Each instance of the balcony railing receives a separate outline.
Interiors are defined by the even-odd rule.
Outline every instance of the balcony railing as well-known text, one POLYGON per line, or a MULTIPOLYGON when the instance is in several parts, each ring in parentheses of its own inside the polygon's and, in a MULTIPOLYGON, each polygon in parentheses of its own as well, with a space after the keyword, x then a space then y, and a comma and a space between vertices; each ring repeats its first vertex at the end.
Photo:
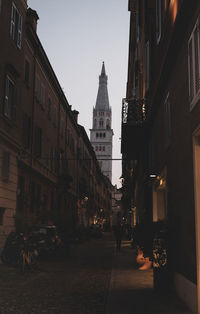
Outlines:
POLYGON ((122 108, 122 124, 132 126, 130 125, 136 126, 143 125, 146 119, 146 103, 145 99, 142 99, 135 98, 131 99, 123 99, 122 108))

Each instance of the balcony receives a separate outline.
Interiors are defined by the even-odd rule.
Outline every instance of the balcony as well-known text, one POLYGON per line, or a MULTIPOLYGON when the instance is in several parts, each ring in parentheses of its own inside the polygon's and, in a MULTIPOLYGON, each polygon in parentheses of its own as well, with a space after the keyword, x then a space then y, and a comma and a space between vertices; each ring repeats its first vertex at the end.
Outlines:
POLYGON ((133 159, 137 159, 138 154, 142 148, 144 142, 144 138, 146 126, 146 103, 145 99, 134 98, 129 100, 124 99, 122 105, 122 137, 121 150, 122 154, 126 154, 129 157, 133 159))

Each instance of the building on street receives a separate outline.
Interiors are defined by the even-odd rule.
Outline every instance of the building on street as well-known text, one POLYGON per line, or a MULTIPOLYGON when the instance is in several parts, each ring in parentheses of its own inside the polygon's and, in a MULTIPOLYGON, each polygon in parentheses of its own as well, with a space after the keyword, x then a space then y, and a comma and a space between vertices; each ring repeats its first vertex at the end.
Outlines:
POLYGON ((199 159, 200 109, 199 104, 200 87, 199 83, 200 71, 199 58, 200 54, 199 27, 200 5, 199 1, 171 0, 142 1, 129 0, 130 20, 130 33, 128 71, 127 93, 122 105, 122 143, 121 148, 123 156, 122 175, 124 179, 123 186, 123 206, 127 209, 134 208, 137 224, 145 220, 150 224, 162 223, 167 225, 169 284, 186 303, 194 313, 200 313, 200 261, 199 257, 200 249, 200 232, 199 215, 200 211, 199 174, 199 159))
POLYGON ((85 217, 93 216, 102 209, 106 211, 111 211, 111 186, 103 175, 83 126, 78 125, 78 112, 69 104, 43 47, 37 35, 37 27, 38 15, 36 11, 28 7, 26 0, 15 0, 11 1, 1 0, 0 5, 0 58, 0 251, 8 234, 8 233, 28 219, 29 223, 40 223, 44 224, 55 223, 70 231, 81 224, 85 225, 90 221, 84 217, 84 224, 80 214, 80 209, 85 212, 85 217), (81 202, 87 197, 87 204, 81 202))

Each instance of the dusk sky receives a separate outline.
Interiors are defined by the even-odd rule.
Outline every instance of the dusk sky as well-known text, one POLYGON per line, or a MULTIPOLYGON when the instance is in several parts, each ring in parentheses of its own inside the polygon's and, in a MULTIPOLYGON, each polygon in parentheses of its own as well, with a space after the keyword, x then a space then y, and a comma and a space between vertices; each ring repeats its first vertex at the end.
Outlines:
MULTIPOLYGON (((90 139, 90 134, 89 130, 92 126, 92 111, 95 104, 97 95, 99 78, 103 60, 105 63, 106 74, 108 75, 108 87, 109 99, 112 110, 112 127, 114 132, 113 143, 113 159, 121 158, 120 148, 121 144, 120 140, 121 134, 121 109, 122 99, 126 94, 127 71, 128 61, 129 19, 128 4, 128 0, 36 0, 28 0, 28 5, 38 13, 39 17, 37 33, 44 48, 67 99, 72 108, 79 111, 79 124, 83 125, 90 139)), ((121 161, 113 161, 113 168, 112 183, 117 184, 120 188, 121 165, 121 161)))

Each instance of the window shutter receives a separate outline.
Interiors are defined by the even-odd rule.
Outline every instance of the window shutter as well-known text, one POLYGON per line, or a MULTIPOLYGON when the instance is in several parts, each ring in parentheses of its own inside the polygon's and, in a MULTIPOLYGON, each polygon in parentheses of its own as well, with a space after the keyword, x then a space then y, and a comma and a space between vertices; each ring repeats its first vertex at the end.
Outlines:
POLYGON ((9 80, 7 76, 6 75, 5 90, 5 95, 4 110, 4 115, 9 116, 9 104, 8 100, 9 96, 9 80))
POLYGON ((195 79, 195 93, 197 93, 199 89, 199 46, 198 35, 198 31, 197 26, 194 32, 194 63, 195 79))
POLYGON ((22 33, 22 17, 19 13, 18 27, 17 40, 17 45, 20 49, 21 47, 22 33))
POLYGON ((12 4, 11 20, 10 33, 10 34, 13 40, 15 39, 15 28, 16 12, 16 6, 15 8, 14 4, 12 4))
POLYGON ((2 180, 7 182, 9 181, 9 177, 10 163, 10 152, 5 151, 3 152, 2 161, 2 180))
POLYGON ((44 109, 45 99, 45 88, 43 84, 41 84, 41 90, 40 101, 43 109, 44 109))
POLYGON ((24 78, 27 85, 29 85, 29 81, 30 71, 30 65, 28 60, 25 60, 25 65, 24 78))
POLYGON ((25 148, 29 148, 30 146, 30 134, 31 118, 25 113, 24 112, 23 123, 23 132, 22 136, 23 140, 23 144, 25 148))
POLYGON ((15 123, 17 116, 17 90, 15 86, 14 89, 13 95, 9 95, 12 97, 11 108, 11 118, 15 123))
POLYGON ((146 85, 145 83, 146 87, 146 92, 149 88, 149 84, 150 70, 150 45, 148 40, 146 43, 146 75, 145 77, 146 81, 145 79, 146 83, 145 81, 146 85))
POLYGON ((193 53, 192 46, 192 38, 189 42, 188 49, 188 57, 189 61, 188 59, 189 71, 189 90, 190 102, 193 99, 194 95, 194 86, 193 69, 193 56, 192 51, 193 53))

